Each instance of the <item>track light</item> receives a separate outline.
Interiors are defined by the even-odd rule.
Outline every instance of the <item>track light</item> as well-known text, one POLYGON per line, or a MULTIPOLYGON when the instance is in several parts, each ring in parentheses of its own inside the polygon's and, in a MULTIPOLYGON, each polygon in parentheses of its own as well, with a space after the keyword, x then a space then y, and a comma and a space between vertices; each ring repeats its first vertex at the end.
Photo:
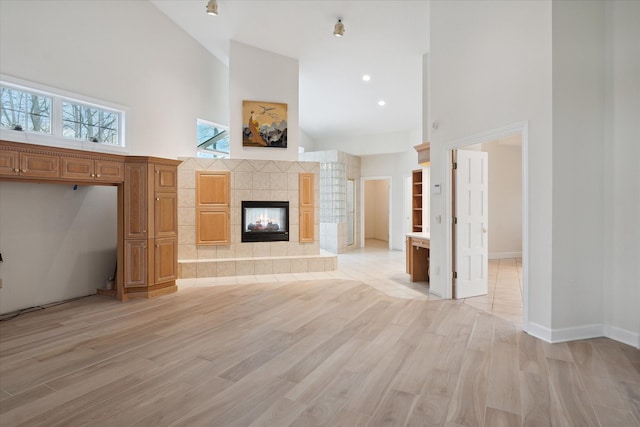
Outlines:
POLYGON ((215 0, 209 0, 207 4, 206 9, 207 14, 217 16, 218 14, 218 8, 217 1, 215 0))
POLYGON ((333 35, 336 37, 342 37, 344 34, 345 30, 344 25, 341 20, 340 17, 335 25, 333 35))

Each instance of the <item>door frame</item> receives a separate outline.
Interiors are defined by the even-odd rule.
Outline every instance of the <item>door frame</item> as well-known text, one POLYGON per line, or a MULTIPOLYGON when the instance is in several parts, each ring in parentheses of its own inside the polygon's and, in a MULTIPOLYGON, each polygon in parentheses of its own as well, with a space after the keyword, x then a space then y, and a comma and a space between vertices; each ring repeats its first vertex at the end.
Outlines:
POLYGON ((392 247, 393 236, 392 223, 393 225, 392 196, 393 192, 392 187, 392 176, 375 176, 371 177, 361 177, 361 182, 360 213, 361 219, 360 236, 361 238, 360 247, 365 248, 365 200, 366 196, 365 191, 365 181, 382 180, 388 180, 388 202, 389 222, 388 226, 389 232, 389 238, 388 245, 390 250, 392 247))
POLYGON ((445 170, 444 192, 445 201, 444 208, 444 217, 447 221, 444 230, 444 271, 448 273, 447 285, 443 297, 447 299, 453 299, 453 250, 454 246, 452 229, 454 213, 452 204, 454 191, 452 174, 453 174, 452 154, 454 150, 477 144, 491 141, 509 136, 520 135, 521 139, 522 183, 522 266, 523 288, 523 326, 526 330, 528 324, 529 312, 528 302, 529 298, 529 196, 528 186, 529 177, 528 164, 528 121, 524 121, 469 136, 453 141, 444 144, 441 154, 441 160, 445 170))

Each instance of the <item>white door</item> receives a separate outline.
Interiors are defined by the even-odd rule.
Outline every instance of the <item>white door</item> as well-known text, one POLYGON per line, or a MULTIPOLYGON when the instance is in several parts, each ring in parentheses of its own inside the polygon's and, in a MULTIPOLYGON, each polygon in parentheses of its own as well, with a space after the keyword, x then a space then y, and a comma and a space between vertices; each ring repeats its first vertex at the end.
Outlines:
POLYGON ((455 270, 457 274, 455 281, 455 298, 464 298, 487 294, 488 290, 488 200, 488 153, 473 151, 457 150, 456 168, 455 211, 456 222, 455 233, 455 270))

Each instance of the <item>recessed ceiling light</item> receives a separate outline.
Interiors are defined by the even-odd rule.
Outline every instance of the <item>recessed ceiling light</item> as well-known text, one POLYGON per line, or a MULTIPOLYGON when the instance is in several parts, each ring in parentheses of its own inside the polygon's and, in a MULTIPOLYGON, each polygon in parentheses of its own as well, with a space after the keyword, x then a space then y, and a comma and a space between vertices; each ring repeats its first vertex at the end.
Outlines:
POLYGON ((379 100, 378 103, 379 106, 385 106, 386 102, 383 100, 379 100))
POLYGON ((341 20, 341 18, 338 18, 338 20, 334 27, 334 31, 333 34, 335 37, 339 37, 339 38, 344 36, 345 29, 344 25, 341 20))
POLYGON ((362 76, 362 80, 366 82, 370 81, 371 77, 370 75, 366 74, 362 76))

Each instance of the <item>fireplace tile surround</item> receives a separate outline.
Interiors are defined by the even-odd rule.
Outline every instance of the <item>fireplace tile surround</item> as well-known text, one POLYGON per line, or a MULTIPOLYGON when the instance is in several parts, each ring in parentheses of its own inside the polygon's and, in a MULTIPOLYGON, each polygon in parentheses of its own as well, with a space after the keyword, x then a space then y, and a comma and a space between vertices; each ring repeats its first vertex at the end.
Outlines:
POLYGON ((320 164, 316 162, 266 161, 262 160, 181 158, 183 162, 178 168, 178 229, 179 233, 178 260, 178 273, 180 278, 220 277, 225 276, 333 271, 337 268, 337 255, 320 250, 319 241, 319 182, 320 164), (231 244, 215 246, 195 246, 195 173, 199 171, 231 171, 231 244), (289 241, 271 242, 241 242, 241 205, 242 201, 289 201, 290 207, 289 241), (316 174, 314 196, 316 202, 314 232, 315 240, 311 243, 299 243, 298 176, 299 172, 310 172, 316 174))

